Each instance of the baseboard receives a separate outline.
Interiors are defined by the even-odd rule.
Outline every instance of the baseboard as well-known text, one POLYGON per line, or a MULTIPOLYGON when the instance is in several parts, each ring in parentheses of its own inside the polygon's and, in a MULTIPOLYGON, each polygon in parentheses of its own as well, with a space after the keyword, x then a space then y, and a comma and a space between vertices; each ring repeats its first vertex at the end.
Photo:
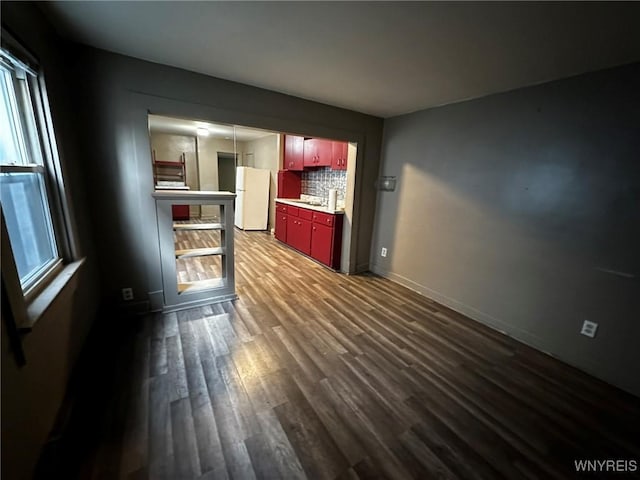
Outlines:
POLYGON ((215 304, 230 301, 235 301, 238 297, 236 293, 229 293, 231 294, 222 295, 215 298, 216 299, 207 298, 190 302, 184 303, 177 305, 165 306, 161 309, 163 313, 169 313, 207 305, 215 304))
POLYGON ((439 303, 473 320, 483 324, 511 338, 577 369, 633 395, 640 396, 637 386, 623 382, 613 382, 599 374, 597 366, 603 364, 597 359, 585 360, 581 366, 572 361, 550 351, 544 340, 538 336, 514 326, 504 321, 457 300, 440 293, 399 274, 390 271, 374 263, 371 267, 371 271, 376 274, 388 279, 439 303))
POLYGON ((357 274, 366 272, 370 270, 370 265, 367 261, 366 263, 357 264, 354 272, 353 273, 357 274))
POLYGON ((150 307, 150 303, 147 299, 142 301, 133 301, 119 304, 118 308, 122 312, 128 315, 133 316, 137 316, 146 314, 151 311, 150 307))

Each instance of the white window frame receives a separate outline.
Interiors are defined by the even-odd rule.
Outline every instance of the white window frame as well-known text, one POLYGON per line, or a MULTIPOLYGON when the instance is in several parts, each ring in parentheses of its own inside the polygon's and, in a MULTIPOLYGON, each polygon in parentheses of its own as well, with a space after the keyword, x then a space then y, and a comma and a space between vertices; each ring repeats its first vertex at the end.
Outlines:
MULTIPOLYGON (((2 49, 11 56, 11 64, 28 72, 29 98, 25 98, 22 102, 29 102, 33 110, 36 133, 32 130, 25 133, 32 138, 25 138, 26 146, 40 163, 24 165, 1 165, 2 172, 19 172, 44 173, 45 194, 48 204, 57 256, 42 267, 38 273, 36 279, 23 288, 18 274, 4 217, 0 209, 2 242, 1 254, 3 287, 6 291, 13 319, 18 329, 27 331, 31 328, 73 276, 79 267, 83 263, 76 240, 76 231, 54 132, 44 75, 35 58, 8 32, 2 28, 2 49)), ((5 57, 4 64, 10 63, 5 57)))

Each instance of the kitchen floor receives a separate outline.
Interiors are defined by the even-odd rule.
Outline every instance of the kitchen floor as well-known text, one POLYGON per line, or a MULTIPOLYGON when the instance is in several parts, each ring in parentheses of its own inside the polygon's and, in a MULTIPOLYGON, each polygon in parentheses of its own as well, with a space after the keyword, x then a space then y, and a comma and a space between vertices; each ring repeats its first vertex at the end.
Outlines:
MULTIPOLYGON (((222 277, 222 262, 220 256, 215 255, 181 258, 176 260, 176 271, 178 284, 222 277)), ((182 250, 221 247, 221 234, 220 230, 184 230, 174 232, 174 246, 176 251, 182 250)), ((176 221, 175 224, 189 224, 215 222, 220 221, 217 219, 203 220, 195 219, 191 219, 187 221, 176 221)))
POLYGON ((70 471, 79 471, 82 478, 172 479, 257 478, 273 479, 444 478, 575 478, 574 459, 639 459, 640 455, 637 433, 640 422, 640 400, 620 391, 391 282, 372 275, 347 276, 331 272, 279 243, 266 233, 236 231, 236 275, 239 300, 175 313, 148 315, 129 327, 131 335, 110 351, 109 361, 89 375, 100 395, 86 387, 70 433, 70 471))

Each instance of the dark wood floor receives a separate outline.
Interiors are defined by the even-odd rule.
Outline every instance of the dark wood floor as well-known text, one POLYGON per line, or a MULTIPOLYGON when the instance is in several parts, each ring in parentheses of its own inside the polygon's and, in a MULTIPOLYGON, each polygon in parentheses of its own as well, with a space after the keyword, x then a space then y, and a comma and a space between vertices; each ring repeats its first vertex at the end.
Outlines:
POLYGON ((237 301, 143 319, 131 339, 113 348, 114 382, 100 408, 91 405, 90 434, 75 458, 83 478, 172 479, 273 479, 446 478, 484 479, 575 478, 574 459, 639 459, 640 401, 391 282, 371 275, 347 276, 331 272, 276 242, 268 234, 237 232, 237 301))

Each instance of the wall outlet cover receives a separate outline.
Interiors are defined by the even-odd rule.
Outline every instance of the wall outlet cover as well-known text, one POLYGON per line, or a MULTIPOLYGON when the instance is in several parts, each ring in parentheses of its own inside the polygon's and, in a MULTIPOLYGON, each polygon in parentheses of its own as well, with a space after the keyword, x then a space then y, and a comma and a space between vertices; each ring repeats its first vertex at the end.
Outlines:
POLYGON ((598 324, 597 323, 586 320, 583 323, 583 325, 580 333, 591 338, 595 337, 598 326, 598 324))
POLYGON ((133 300, 133 292, 132 288, 123 288, 121 292, 122 296, 122 298, 124 301, 128 301, 133 300))
POLYGON ((382 257, 386 257, 387 255, 387 249, 386 247, 382 247, 381 251, 381 255, 382 257))

